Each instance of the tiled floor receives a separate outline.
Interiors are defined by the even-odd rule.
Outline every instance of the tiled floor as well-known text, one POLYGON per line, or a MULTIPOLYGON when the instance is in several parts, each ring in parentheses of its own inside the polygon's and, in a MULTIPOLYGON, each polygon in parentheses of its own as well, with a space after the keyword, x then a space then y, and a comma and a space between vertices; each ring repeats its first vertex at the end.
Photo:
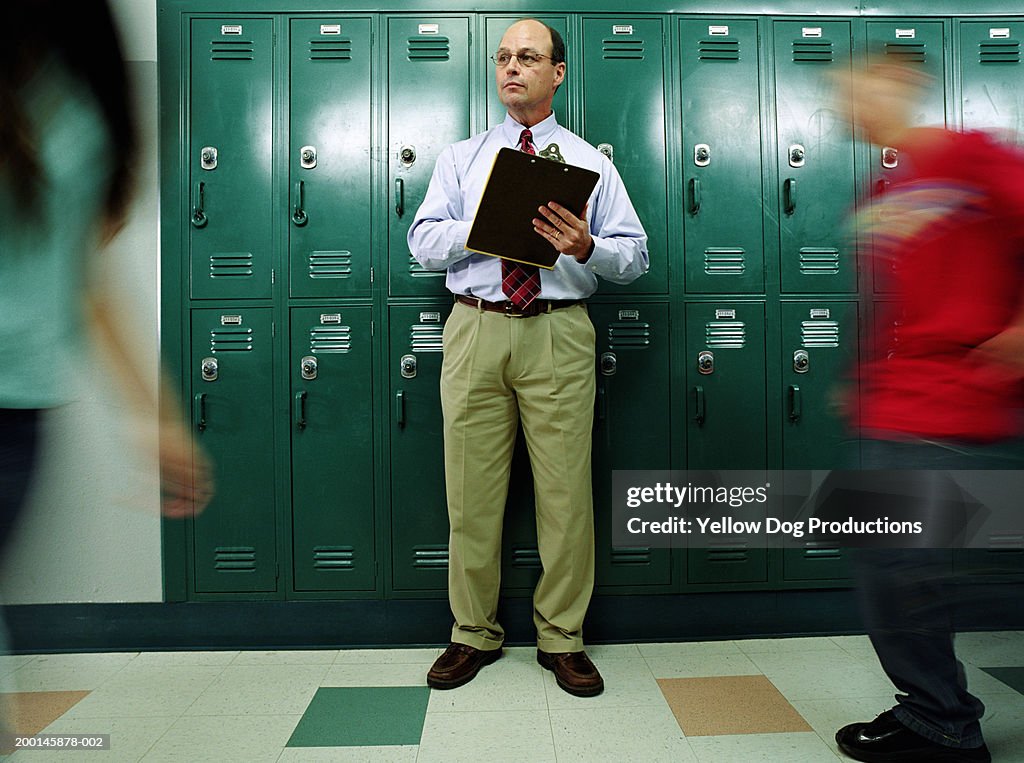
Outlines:
MULTIPOLYGON (((112 747, 107 753, 20 751, 8 757, 12 761, 231 761, 530 761, 663 761, 808 763, 842 760, 832 740, 836 728, 853 720, 867 720, 891 705, 893 692, 864 636, 686 643, 595 646, 589 651, 605 677, 607 690, 598 698, 578 699, 558 689, 551 674, 537 666, 533 648, 507 648, 504 657, 463 688, 442 693, 425 687, 425 672, 441 649, 74 654, 0 657, 0 669, 19 733, 109 733, 112 747)), ((967 667, 972 689, 987 705, 984 730, 995 761, 1024 762, 1024 632, 969 633, 958 637, 958 650, 967 667)))

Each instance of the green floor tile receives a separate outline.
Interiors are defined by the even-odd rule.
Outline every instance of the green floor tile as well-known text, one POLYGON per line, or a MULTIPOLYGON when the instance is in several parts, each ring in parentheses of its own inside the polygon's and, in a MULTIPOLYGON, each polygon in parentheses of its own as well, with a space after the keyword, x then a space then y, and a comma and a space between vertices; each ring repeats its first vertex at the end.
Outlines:
POLYGON ((287 744, 288 747, 319 747, 419 745, 430 692, 429 687, 321 687, 315 694, 287 744))
POLYGON ((982 669, 1002 682, 1014 689, 1019 693, 1024 694, 1024 667, 988 667, 982 669))

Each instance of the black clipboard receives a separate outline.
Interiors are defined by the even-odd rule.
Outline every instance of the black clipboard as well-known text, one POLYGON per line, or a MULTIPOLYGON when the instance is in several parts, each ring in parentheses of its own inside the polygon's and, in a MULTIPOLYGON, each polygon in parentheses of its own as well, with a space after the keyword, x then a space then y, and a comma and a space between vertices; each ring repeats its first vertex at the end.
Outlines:
POLYGON ((557 249, 534 230, 532 219, 541 217, 538 207, 553 201, 565 207, 577 216, 581 214, 599 178, 597 172, 505 147, 496 156, 466 243, 466 249, 483 254, 552 269, 560 256, 557 249))

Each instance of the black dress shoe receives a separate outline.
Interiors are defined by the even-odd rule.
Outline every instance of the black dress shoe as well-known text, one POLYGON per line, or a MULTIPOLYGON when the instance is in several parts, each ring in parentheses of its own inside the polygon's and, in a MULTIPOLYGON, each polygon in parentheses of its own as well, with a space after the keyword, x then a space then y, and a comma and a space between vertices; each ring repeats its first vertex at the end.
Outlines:
POLYGON ((501 656, 502 649, 482 650, 464 644, 452 642, 447 648, 435 661, 427 675, 427 683, 429 687, 437 689, 451 689, 459 687, 472 680, 483 666, 493 663, 501 656))
POLYGON ((604 686, 603 680, 599 672, 584 651, 564 653, 549 653, 537 650, 537 661, 544 668, 553 672, 558 686, 568 693, 581 697, 589 697, 598 695, 603 692, 604 686))
POLYGON ((961 748, 945 746, 931 741, 917 734, 898 721, 892 711, 888 709, 870 723, 854 723, 840 729, 835 736, 836 742, 842 751, 856 760, 874 763, 990 763, 992 757, 984 744, 975 748, 961 748))

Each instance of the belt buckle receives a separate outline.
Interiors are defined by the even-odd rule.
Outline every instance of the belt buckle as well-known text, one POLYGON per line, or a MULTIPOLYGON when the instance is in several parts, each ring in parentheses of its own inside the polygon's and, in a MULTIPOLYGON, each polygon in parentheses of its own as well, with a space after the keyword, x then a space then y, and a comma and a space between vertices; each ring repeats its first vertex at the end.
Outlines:
POLYGON ((505 304, 504 312, 507 317, 512 318, 519 318, 526 317, 525 313, 517 308, 509 299, 505 304))

